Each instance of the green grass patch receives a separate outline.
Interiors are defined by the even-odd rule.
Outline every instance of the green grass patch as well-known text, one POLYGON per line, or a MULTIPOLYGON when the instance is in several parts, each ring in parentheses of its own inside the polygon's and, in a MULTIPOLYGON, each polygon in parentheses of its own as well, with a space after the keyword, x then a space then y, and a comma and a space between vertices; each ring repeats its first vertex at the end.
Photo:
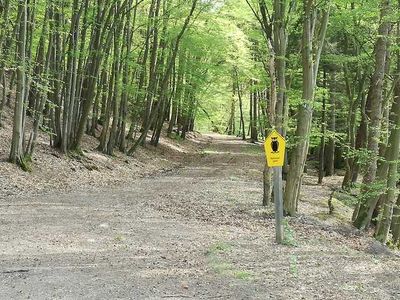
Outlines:
POLYGON ((236 278, 242 280, 248 280, 252 279, 253 275, 252 273, 247 271, 241 270, 235 270, 233 275, 236 278))
POLYGON ((233 268, 233 265, 229 263, 225 262, 212 262, 211 265, 214 271, 219 274, 223 274, 225 275, 229 273, 233 268))
POLYGON ((297 256, 295 255, 291 255, 289 259, 289 271, 292 276, 297 278, 298 276, 298 269, 297 256))
POLYGON ((232 264, 227 262, 217 262, 213 261, 212 263, 211 261, 211 266, 214 272, 220 275, 231 277, 241 280, 249 280, 253 278, 254 277, 253 273, 252 273, 248 271, 235 268, 236 267, 232 264))
POLYGON ((21 168, 24 172, 32 172, 32 159, 30 155, 26 155, 20 159, 19 164, 21 168))
MULTIPOLYGON (((352 208, 357 204, 358 200, 356 196, 347 193, 339 192, 335 192, 333 199, 334 200, 340 201, 340 202, 349 207, 352 208)), ((336 204, 334 203, 333 203, 334 205, 336 204)))
POLYGON ((243 153, 250 154, 263 154, 263 147, 261 146, 255 146, 251 145, 253 146, 245 147, 243 149, 243 153))
POLYGON ((230 244, 222 242, 219 242, 214 244, 207 250, 206 254, 209 255, 218 254, 226 252, 230 250, 232 246, 230 244))
POLYGON ((175 133, 177 132, 172 132, 168 137, 173 140, 177 141, 181 141, 185 140, 180 136, 182 135, 175 133))
POLYGON ((253 273, 249 272, 249 271, 237 268, 231 263, 224 258, 220 256, 225 254, 232 249, 232 245, 224 242, 219 242, 214 244, 205 252, 208 257, 208 261, 211 267, 214 272, 220 275, 231 277, 241 280, 249 280, 254 277, 253 273))
POLYGON ((298 247, 298 243, 295 237, 295 233, 293 228, 289 225, 288 221, 285 219, 283 222, 284 232, 283 245, 294 247, 298 247))

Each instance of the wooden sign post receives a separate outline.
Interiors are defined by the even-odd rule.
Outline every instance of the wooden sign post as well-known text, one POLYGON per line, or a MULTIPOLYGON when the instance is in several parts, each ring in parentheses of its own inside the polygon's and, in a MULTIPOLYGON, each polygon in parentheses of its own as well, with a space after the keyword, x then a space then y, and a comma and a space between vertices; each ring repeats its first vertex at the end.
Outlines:
POLYGON ((273 130, 266 140, 264 145, 268 168, 269 167, 273 168, 273 187, 275 207, 276 233, 276 239, 277 243, 281 244, 284 238, 283 221, 283 194, 282 171, 282 167, 284 162, 286 143, 285 139, 275 130, 273 130))

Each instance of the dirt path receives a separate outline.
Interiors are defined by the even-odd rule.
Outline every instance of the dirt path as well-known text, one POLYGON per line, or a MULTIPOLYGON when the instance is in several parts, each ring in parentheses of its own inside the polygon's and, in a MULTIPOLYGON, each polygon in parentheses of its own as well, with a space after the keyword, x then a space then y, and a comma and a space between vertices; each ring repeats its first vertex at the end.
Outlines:
MULTIPOLYGON (((124 188, 99 190, 30 198, 19 197, 0 199, 0 285, 0 299, 249 299, 400 299, 400 258, 356 231, 343 221, 326 215, 326 202, 330 192, 329 188, 315 185, 313 177, 307 177, 300 211, 305 213, 297 218, 289 221, 289 246, 277 246, 274 242, 273 212, 260 208, 262 186, 260 182, 263 160, 260 147, 235 140, 213 135, 213 141, 203 154, 195 157, 190 165, 163 175, 134 180, 124 188)), ((337 207, 344 214, 348 213, 344 207, 337 207)))

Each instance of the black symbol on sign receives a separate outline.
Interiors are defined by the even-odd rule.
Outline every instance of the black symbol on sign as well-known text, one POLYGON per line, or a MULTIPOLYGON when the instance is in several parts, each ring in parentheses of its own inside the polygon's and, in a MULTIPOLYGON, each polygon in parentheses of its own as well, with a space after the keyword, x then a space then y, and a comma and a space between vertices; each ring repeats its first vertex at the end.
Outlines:
POLYGON ((279 152, 279 143, 277 139, 279 138, 275 137, 272 137, 271 148, 272 148, 272 152, 275 153, 279 152))

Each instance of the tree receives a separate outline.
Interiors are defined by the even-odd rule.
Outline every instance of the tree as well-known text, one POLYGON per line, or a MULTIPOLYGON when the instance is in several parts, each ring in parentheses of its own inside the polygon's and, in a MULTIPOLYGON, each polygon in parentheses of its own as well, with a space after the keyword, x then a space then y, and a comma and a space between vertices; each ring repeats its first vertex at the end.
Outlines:
POLYGON ((285 213, 292 216, 296 214, 300 192, 303 172, 307 156, 309 144, 309 137, 311 130, 312 113, 314 96, 320 60, 323 48, 328 23, 330 7, 329 5, 321 11, 318 10, 316 4, 313 0, 304 0, 303 13, 303 28, 302 51, 303 81, 302 103, 298 106, 297 128, 295 136, 296 145, 292 152, 290 163, 290 168, 287 180, 284 197, 284 209, 285 213), (317 31, 316 28, 318 24, 320 25, 317 31), (314 17, 319 15, 319 19, 314 17))
POLYGON ((24 134, 25 112, 24 107, 26 91, 27 91, 26 78, 27 59, 26 52, 27 37, 28 9, 28 4, 27 0, 19 0, 18 5, 18 13, 20 17, 19 24, 19 29, 17 43, 19 65, 17 67, 17 93, 14 114, 14 122, 11 149, 9 158, 10 162, 17 163, 23 166, 24 162, 24 154, 23 150, 24 134))
MULTIPOLYGON (((398 208, 395 209, 398 196, 398 190, 397 186, 398 180, 398 165, 400 146, 400 50, 397 50, 397 62, 396 73, 394 84, 394 88, 393 97, 394 101, 392 107, 390 115, 391 127, 390 135, 388 141, 388 145, 385 152, 385 163, 388 164, 387 181, 387 186, 382 205, 380 207, 381 212, 379 218, 375 235, 377 239, 383 243, 387 243, 389 239, 389 232, 391 228, 393 231, 394 240, 398 240, 398 226, 397 222, 398 216, 398 208), (395 210, 396 215, 392 214, 395 210)), ((400 41, 400 21, 397 24, 397 41, 400 41)))
POLYGON ((361 197, 362 201, 356 209, 355 216, 354 225, 361 229, 366 229, 369 225, 378 200, 373 184, 376 178, 379 148, 379 143, 381 123, 381 115, 383 96, 383 86, 386 62, 387 54, 387 40, 391 24, 386 18, 390 9, 390 2, 387 0, 381 0, 381 7, 380 23, 377 40, 375 46, 375 68, 373 76, 371 77, 367 100, 366 111, 368 118, 368 137, 367 150, 369 151, 370 159, 363 180, 363 187, 361 197))

